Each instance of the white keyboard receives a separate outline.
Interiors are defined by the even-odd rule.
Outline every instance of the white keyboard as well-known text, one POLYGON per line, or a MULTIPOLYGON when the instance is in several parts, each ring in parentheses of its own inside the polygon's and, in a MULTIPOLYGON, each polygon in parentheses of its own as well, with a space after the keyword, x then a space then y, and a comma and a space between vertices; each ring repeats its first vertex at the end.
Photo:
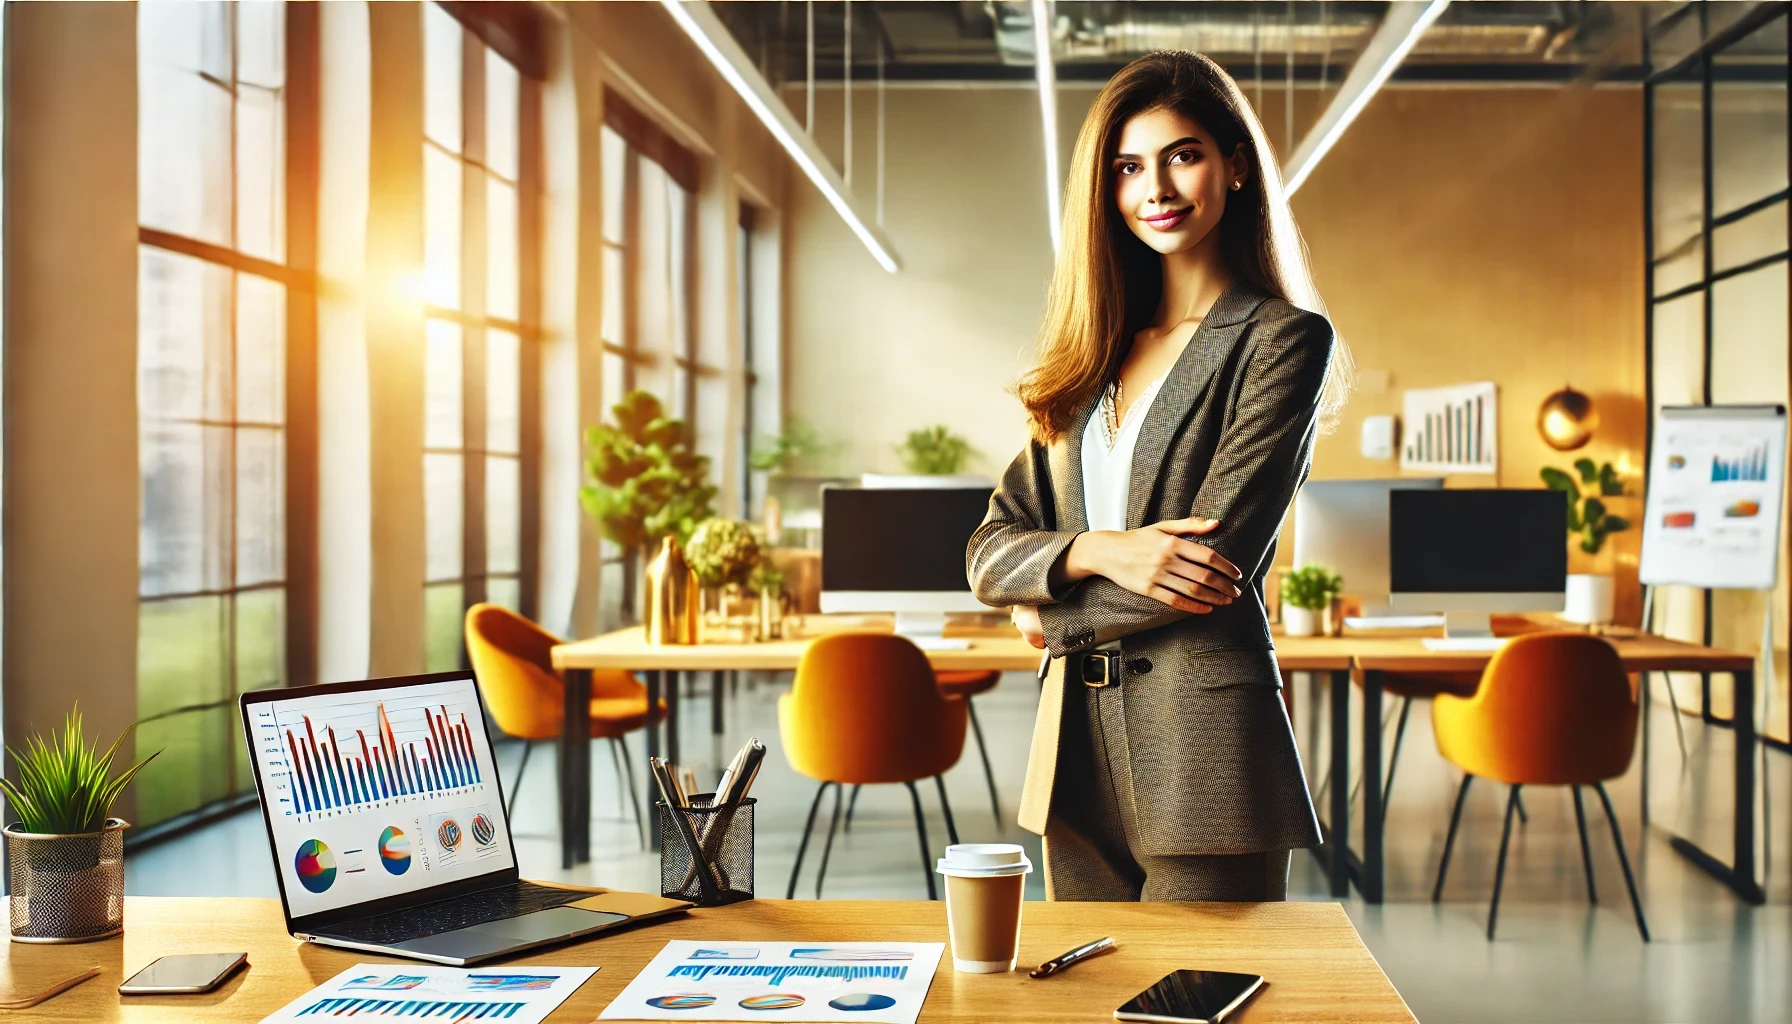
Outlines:
POLYGON ((961 637, 950 638, 926 636, 928 637, 908 637, 916 646, 923 650, 967 650, 970 646, 970 639, 961 637))
POLYGON ((1496 637, 1425 637, 1420 640, 1425 649, 1436 651, 1495 651, 1501 649, 1505 644, 1508 638, 1496 637))
POLYGON ((1364 630, 1386 629, 1390 630, 1431 628, 1445 626, 1445 617, 1440 615, 1412 615, 1400 616, 1345 617, 1344 624, 1351 629, 1364 630))

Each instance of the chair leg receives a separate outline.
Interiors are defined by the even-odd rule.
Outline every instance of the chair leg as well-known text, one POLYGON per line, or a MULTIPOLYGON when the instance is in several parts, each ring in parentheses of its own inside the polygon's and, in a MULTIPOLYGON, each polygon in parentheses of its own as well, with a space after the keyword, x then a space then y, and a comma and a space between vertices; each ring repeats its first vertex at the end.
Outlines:
POLYGON ((536 742, 525 740, 522 755, 516 775, 512 785, 509 800, 505 810, 506 821, 514 822, 514 807, 529 759, 536 742))
POLYGON ((819 785, 811 806, 787 888, 786 899, 794 899, 795 888, 816 814, 823 796, 829 787, 837 784, 825 781, 819 785))
POLYGON ((910 794, 915 815, 922 863, 929 901, 938 899, 933 876, 934 865, 930 862, 930 846, 927 838, 924 815, 918 792, 913 781, 904 782, 910 794))
POLYGON ((1635 884, 1620 828, 1616 820, 1613 807, 1603 783, 1595 783, 1595 788, 1601 800, 1611 831, 1622 869, 1640 934, 1645 942, 1650 941, 1650 935, 1635 884))
POLYGON ((1409 696, 1402 699, 1397 726, 1392 745, 1386 777, 1384 781, 1381 806, 1382 822, 1386 821, 1393 783, 1409 714, 1413 699, 1409 696))
POLYGON ((1441 901, 1441 895, 1462 812, 1470 784, 1473 780, 1474 776, 1465 774, 1456 799, 1432 897, 1434 903, 1441 901))
POLYGON ((863 787, 856 783, 850 795, 845 815, 844 830, 849 835, 851 830, 854 812, 859 794, 863 787))
POLYGON ((1683 769, 1687 763, 1688 751, 1684 730, 1683 718, 1678 701, 1671 673, 1663 672, 1662 676, 1668 692, 1670 708, 1672 712, 1683 769))
POLYGON ((815 898, 820 900, 822 892, 822 888, 831 854, 831 847, 840 822, 841 812, 841 786, 835 785, 833 806, 828 833, 815 884, 815 898))
POLYGON ((1580 786, 1572 786, 1571 788, 1588 891, 1589 903, 1597 904, 1594 870, 1591 859, 1590 847, 1586 825, 1580 786))
POLYGON ((1518 794, 1519 787, 1515 786, 1513 789, 1517 812, 1521 824, 1528 825, 1528 812, 1525 806, 1521 795, 1518 794))
POLYGON ((1496 875, 1490 907, 1487 934, 1489 941, 1494 939, 1499 904, 1502 888, 1513 818, 1517 805, 1520 785, 1516 784, 1511 787, 1504 822, 1496 870, 1496 875))
POLYGON ((625 735, 615 738, 613 752, 619 751, 623 769, 622 776, 626 784, 630 805, 633 810, 642 850, 648 849, 647 827, 640 804, 640 792, 635 783, 635 778, 633 774, 632 759, 625 735))
POLYGON ((977 741, 978 749, 990 795, 993 813, 998 829, 1004 827, 999 796, 984 737, 972 700, 966 697, 966 705, 974 735, 977 741))
POLYGON ((949 842, 954 845, 958 844, 959 840, 954 820, 942 774, 934 777, 940 798, 947 827, 949 842))

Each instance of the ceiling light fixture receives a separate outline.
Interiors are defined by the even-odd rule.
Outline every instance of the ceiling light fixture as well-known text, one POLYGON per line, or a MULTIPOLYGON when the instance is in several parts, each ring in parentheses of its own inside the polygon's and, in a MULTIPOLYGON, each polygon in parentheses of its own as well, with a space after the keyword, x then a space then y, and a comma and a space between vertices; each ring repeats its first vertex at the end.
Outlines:
POLYGON ((861 216, 848 197, 845 184, 811 138, 795 120, 705 0, 662 0, 662 6, 754 113, 885 270, 895 274, 901 266, 893 247, 878 229, 861 216))
POLYGON ((1049 230, 1054 253, 1060 249, 1062 232, 1061 197, 1058 158, 1057 115, 1055 96, 1055 65, 1051 42, 1052 0, 1031 0, 1037 86, 1039 93, 1043 132, 1049 230))
POLYGON ((1390 2, 1384 19, 1357 59, 1333 100, 1284 165, 1285 193, 1290 196, 1295 193, 1408 54, 1426 30, 1443 12, 1450 0, 1426 0, 1422 2, 1390 2))

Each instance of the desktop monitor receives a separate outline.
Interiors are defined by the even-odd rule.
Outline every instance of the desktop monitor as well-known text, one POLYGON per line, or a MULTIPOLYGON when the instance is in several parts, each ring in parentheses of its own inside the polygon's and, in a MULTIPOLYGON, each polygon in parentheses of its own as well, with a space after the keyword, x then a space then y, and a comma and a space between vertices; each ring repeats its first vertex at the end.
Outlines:
POLYGON ((1401 612, 1444 612, 1448 632, 1454 636, 1490 636, 1489 612, 1558 611, 1564 609, 1567 568, 1567 498, 1563 492, 1541 489, 1465 489, 1432 491, 1393 491, 1389 495, 1391 605, 1401 612))
POLYGON ((1319 564, 1342 576, 1343 590, 1361 600, 1361 616, 1376 617, 1389 614, 1389 492, 1396 490, 1441 490, 1442 478, 1411 478, 1403 479, 1309 480, 1296 497, 1293 559, 1296 567, 1319 564))
POLYGON ((970 591, 965 564, 969 540, 987 513, 993 487, 887 488, 827 487, 822 491, 821 611, 826 612, 895 612, 898 632, 912 636, 939 636, 948 612, 978 612, 988 610, 970 591))

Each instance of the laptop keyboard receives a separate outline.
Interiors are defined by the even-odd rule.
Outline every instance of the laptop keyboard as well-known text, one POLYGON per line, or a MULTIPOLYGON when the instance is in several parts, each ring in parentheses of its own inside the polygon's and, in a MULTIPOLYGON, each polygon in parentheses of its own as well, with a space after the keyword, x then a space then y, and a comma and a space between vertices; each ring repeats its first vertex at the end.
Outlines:
POLYGON ((341 924, 331 929, 328 935, 365 943, 389 945, 560 906, 587 898, 591 893, 546 887, 520 880, 511 885, 476 892, 457 898, 439 901, 341 924))

